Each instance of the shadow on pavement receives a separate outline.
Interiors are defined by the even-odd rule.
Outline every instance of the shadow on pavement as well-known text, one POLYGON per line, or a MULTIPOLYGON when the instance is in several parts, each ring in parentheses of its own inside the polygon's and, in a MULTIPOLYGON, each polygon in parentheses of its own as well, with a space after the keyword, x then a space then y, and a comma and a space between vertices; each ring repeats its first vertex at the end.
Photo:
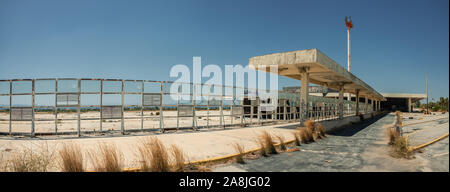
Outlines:
POLYGON ((364 121, 350 124, 342 127, 339 130, 332 132, 326 134, 337 136, 352 136, 359 132, 360 131, 368 127, 380 119, 384 117, 390 113, 386 113, 379 116, 373 118, 365 119, 364 121))
MULTIPOLYGON (((364 121, 343 126, 339 130, 332 132, 326 133, 330 135, 341 136, 352 136, 362 130, 389 114, 390 113, 386 113, 384 114, 373 118, 365 119, 364 121)), ((288 129, 295 129, 300 125, 296 124, 294 125, 286 125, 276 126, 277 128, 288 129)))

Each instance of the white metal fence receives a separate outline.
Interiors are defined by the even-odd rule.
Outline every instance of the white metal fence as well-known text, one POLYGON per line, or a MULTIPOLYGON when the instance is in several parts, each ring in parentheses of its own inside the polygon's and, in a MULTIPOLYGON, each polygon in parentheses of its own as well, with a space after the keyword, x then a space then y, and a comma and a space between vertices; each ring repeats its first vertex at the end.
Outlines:
MULTIPOLYGON (((261 92, 247 88, 200 84, 180 83, 180 89, 174 92, 169 89, 175 82, 142 80, 102 79, 90 79, 60 78, 58 79, 24 79, 0 80, 0 134, 7 135, 32 135, 74 134, 78 135, 114 131, 124 133, 130 131, 160 131, 184 129, 193 129, 219 127, 258 125, 274 122, 289 122, 298 121, 301 114, 317 121, 322 120, 329 120, 338 118, 338 99, 309 96, 309 104, 300 103, 299 94, 278 91, 278 106, 272 110, 268 110, 261 106, 261 99, 266 90, 261 92), (245 98, 239 98, 235 95, 239 91, 243 91, 245 98), (257 93, 255 98, 248 97, 248 92, 257 93), (202 89, 221 91, 202 92, 202 89), (188 89, 182 89, 185 85, 188 89)), ((355 115, 355 102, 344 100, 344 115, 355 115)), ((360 103, 360 111, 364 112, 365 103, 360 103)), ((372 106, 368 105, 368 111, 372 111, 372 106)))

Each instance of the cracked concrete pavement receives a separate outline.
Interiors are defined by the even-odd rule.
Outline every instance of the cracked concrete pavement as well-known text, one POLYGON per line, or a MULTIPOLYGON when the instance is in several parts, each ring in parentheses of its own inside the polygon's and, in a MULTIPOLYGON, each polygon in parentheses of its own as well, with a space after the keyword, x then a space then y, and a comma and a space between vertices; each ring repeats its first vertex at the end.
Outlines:
MULTIPOLYGON (((424 149, 422 153, 416 153, 415 159, 398 159, 394 158, 389 155, 390 147, 387 145, 388 141, 386 134, 387 127, 392 125, 395 117, 392 112, 383 117, 375 119, 370 119, 346 129, 334 133, 330 133, 327 138, 310 144, 303 144, 298 151, 287 153, 283 153, 265 158, 261 158, 254 160, 248 160, 246 164, 238 164, 218 165, 212 170, 220 172, 234 171, 263 172, 359 172, 363 171, 376 172, 409 172, 432 171, 449 171, 448 138, 438 142, 424 149)), ((417 125, 423 127, 429 126, 433 127, 440 122, 431 122, 427 124, 417 125)), ((429 137, 414 139, 419 143, 425 139, 429 139, 429 137)), ((448 118, 446 122, 440 124, 446 127, 448 133, 448 118)), ((430 135, 435 135, 438 133, 433 133, 430 135)))

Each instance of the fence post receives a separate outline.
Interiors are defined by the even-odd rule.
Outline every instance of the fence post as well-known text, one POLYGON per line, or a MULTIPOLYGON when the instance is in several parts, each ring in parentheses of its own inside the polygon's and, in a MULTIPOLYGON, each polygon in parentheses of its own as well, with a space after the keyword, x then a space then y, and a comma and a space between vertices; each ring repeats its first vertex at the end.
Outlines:
POLYGON ((261 106, 260 102, 261 102, 259 95, 257 95, 256 100, 257 111, 258 125, 261 125, 261 106))
MULTIPOLYGON (((209 115, 210 111, 210 95, 211 85, 206 85, 208 89, 206 90, 208 90, 207 95, 207 127, 209 130, 209 120, 210 116, 209 118, 210 114, 209 115)), ((203 97, 203 92, 201 92, 202 94, 203 97)), ((202 97, 201 97, 202 99, 204 98, 202 97)))
POLYGON ((34 112, 35 104, 35 79, 33 79, 32 82, 32 121, 31 132, 31 136, 34 137, 35 135, 35 110, 34 112))
POLYGON ((193 87, 192 99, 193 105, 193 119, 192 124, 194 125, 192 125, 194 130, 196 131, 197 129, 197 124, 196 109, 196 84, 194 83, 192 83, 193 87))
POLYGON ((142 80, 141 95, 141 131, 143 130, 144 126, 144 80, 142 80))
POLYGON ((179 110, 180 100, 180 96, 179 91, 180 93, 180 88, 183 89, 181 88, 182 84, 180 82, 179 86, 180 85, 177 89, 177 128, 176 128, 178 132, 179 128, 179 119, 180 121, 179 116, 179 110))
POLYGON ((220 115, 219 120, 220 118, 220 126, 224 128, 225 129, 224 123, 223 120, 224 122, 223 109, 223 96, 225 87, 224 89, 223 85, 221 85, 221 97, 219 109, 220 111, 220 115))
POLYGON ((163 102, 163 81, 160 81, 160 103, 159 107, 160 113, 160 132, 163 133, 164 133, 164 127, 163 120, 164 122, 163 116, 163 112, 162 108, 163 102))
POLYGON ((10 87, 9 94, 9 135, 12 136, 12 80, 9 81, 10 86, 9 89, 10 87))
POLYGON ((103 117, 103 79, 101 79, 100 82, 100 133, 102 133, 102 129, 103 117))
POLYGON ((123 135, 125 133, 124 122, 124 116, 125 112, 124 109, 125 111, 124 104, 124 80, 122 80, 121 83, 121 105, 122 109, 121 122, 121 134, 123 135))
POLYGON ((58 113, 57 100, 58 84, 58 79, 55 79, 55 104, 54 108, 55 118, 55 135, 57 134, 58 126, 58 113))
POLYGON ((81 127, 80 116, 80 108, 81 102, 80 104, 81 88, 81 79, 79 79, 77 80, 78 84, 78 95, 77 93, 78 98, 77 101, 78 99, 77 112, 77 131, 78 137, 81 137, 81 129, 80 125, 81 127))

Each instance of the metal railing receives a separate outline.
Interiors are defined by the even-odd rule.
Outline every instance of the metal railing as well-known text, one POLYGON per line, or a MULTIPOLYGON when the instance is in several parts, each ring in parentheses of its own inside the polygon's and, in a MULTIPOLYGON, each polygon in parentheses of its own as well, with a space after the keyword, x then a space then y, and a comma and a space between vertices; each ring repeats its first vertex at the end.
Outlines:
MULTIPOLYGON (((104 79, 91 79, 59 78, 57 79, 22 79, 0 80, 0 134, 7 135, 36 135, 75 134, 79 135, 112 131, 124 133, 130 131, 160 131, 175 130, 188 128, 193 129, 219 127, 258 125, 266 123, 293 122, 299 120, 301 114, 316 121, 338 119, 338 99, 310 96, 308 104, 300 103, 299 94, 282 91, 278 91, 278 105, 276 109, 268 110, 261 106, 261 99, 269 90, 259 90, 247 88, 204 84, 178 83, 167 81, 104 79), (178 90, 170 90, 173 84, 178 84, 178 90), (243 98, 237 95, 238 92, 243 92, 243 98), (254 97, 250 97, 249 93, 254 93, 254 97)), ((344 115, 354 115, 355 102, 344 100, 344 115)), ((364 112, 364 103, 360 104, 360 111, 364 112)))

